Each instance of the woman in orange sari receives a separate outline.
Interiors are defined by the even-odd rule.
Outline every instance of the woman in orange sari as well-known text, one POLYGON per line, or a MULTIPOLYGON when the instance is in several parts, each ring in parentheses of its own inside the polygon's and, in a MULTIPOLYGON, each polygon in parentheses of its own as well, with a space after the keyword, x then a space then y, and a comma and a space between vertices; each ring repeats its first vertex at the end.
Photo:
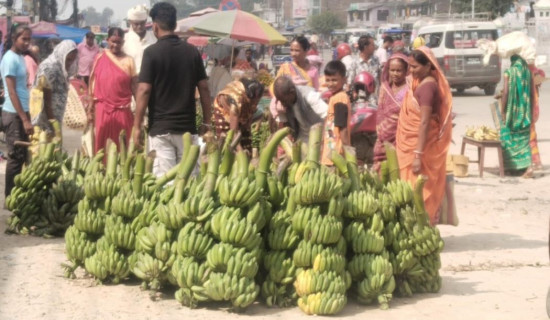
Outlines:
POLYGON ((105 148, 107 140, 110 139, 118 145, 119 139, 119 135, 122 130, 126 130, 126 143, 128 143, 133 123, 133 115, 130 108, 132 96, 134 95, 137 82, 137 75, 133 59, 122 52, 122 48, 124 36, 124 31, 119 28, 111 28, 108 32, 108 36, 107 41, 109 48, 97 56, 90 77, 90 91, 93 98, 93 104, 88 110, 88 115, 89 121, 94 121, 95 127, 94 153, 105 148))
POLYGON ((425 208, 429 216, 431 225, 435 225, 439 219, 439 210, 445 192, 446 174, 446 158, 452 136, 452 125, 451 120, 452 98, 449 85, 432 52, 428 47, 423 46, 412 51, 409 60, 409 66, 412 77, 412 84, 404 99, 399 117, 396 135, 396 148, 399 164, 401 178, 415 184, 417 176, 421 174, 428 178, 423 190, 425 208))

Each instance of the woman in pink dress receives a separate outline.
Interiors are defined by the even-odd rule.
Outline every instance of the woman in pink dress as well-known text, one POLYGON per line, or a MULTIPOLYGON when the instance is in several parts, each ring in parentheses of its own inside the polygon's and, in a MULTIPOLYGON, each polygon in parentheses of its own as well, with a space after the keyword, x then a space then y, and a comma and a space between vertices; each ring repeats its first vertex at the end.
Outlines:
POLYGON ((94 153, 105 148, 107 140, 110 139, 118 145, 118 139, 119 135, 122 130, 126 130, 126 144, 131 136, 131 130, 133 123, 133 115, 130 108, 132 96, 134 95, 137 82, 137 75, 133 59, 122 51, 124 32, 121 28, 111 28, 108 32, 108 49, 98 55, 94 64, 90 77, 90 91, 93 98, 93 104, 88 110, 88 115, 89 121, 94 121, 95 130, 94 153))

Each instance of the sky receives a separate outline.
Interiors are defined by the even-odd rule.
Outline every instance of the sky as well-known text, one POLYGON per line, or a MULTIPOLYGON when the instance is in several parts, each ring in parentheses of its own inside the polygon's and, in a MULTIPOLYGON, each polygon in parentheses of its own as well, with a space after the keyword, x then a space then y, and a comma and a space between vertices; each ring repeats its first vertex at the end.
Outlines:
MULTIPOLYGON (((100 13, 105 7, 110 7, 114 12, 114 20, 121 20, 125 18, 128 10, 133 6, 141 4, 145 4, 149 5, 149 0, 78 0, 79 10, 83 10, 91 6, 95 8, 100 13)), ((64 18, 68 16, 72 13, 72 5, 69 5, 61 17, 64 18)), ((65 0, 58 0, 58 4, 62 4, 65 0)), ((69 2, 72 3, 72 1, 69 2)))

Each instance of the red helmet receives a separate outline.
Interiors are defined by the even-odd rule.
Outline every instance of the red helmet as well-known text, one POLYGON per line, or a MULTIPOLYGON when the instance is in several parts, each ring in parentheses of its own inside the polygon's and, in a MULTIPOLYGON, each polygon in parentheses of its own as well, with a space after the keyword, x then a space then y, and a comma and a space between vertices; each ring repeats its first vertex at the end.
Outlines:
POLYGON ((357 74, 355 78, 354 79, 354 85, 361 84, 363 85, 366 91, 370 94, 374 93, 375 89, 375 81, 373 76, 369 73, 365 71, 361 72, 361 73, 357 74))
POLYGON ((338 45, 336 51, 337 49, 337 59, 339 60, 346 56, 351 54, 351 50, 350 46, 346 43, 342 43, 338 45))

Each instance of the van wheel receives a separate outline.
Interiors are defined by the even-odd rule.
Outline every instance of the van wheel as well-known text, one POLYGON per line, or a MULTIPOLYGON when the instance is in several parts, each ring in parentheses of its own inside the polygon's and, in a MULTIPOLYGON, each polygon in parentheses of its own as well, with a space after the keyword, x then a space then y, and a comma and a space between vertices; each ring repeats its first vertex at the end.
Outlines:
POLYGON ((485 86, 484 91, 485 95, 491 96, 495 94, 496 88, 496 86, 495 85, 491 85, 486 87, 485 86))
POLYGON ((463 87, 459 88, 456 88, 457 93, 463 94, 465 92, 465 88, 461 88, 463 87))

